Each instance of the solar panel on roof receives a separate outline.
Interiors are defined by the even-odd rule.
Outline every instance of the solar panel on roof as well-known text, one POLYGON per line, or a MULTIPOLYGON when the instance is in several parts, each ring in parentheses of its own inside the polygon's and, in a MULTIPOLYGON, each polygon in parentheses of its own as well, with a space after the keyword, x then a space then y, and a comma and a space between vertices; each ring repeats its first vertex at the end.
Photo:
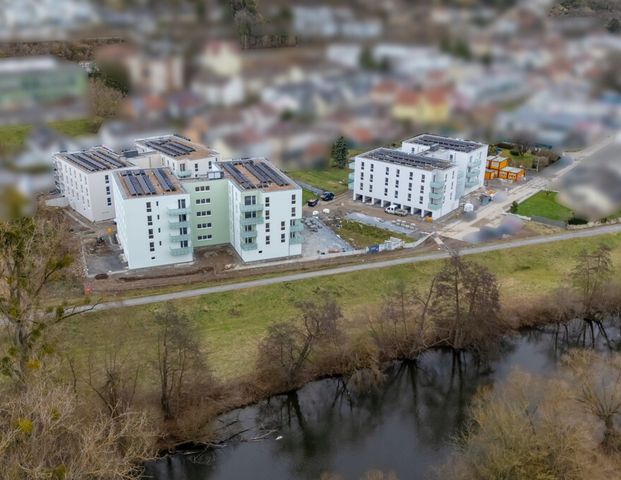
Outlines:
POLYGON ((153 169, 154 174, 160 185, 164 190, 168 192, 176 190, 175 186, 171 183, 166 173, 163 169, 153 169))
POLYGON ((146 183, 145 179, 147 178, 145 173, 144 171, 140 171, 138 176, 136 178, 142 189, 145 193, 145 194, 150 195, 155 193, 155 191, 152 191, 151 186, 146 183))
POLYGON ((125 185, 131 196, 135 196, 138 194, 137 193, 132 183, 129 179, 129 174, 127 173, 123 173, 122 172, 121 177, 125 185))
POLYGON ((254 176, 255 176, 262 186, 269 184, 271 180, 267 175, 258 168, 253 162, 249 161, 250 162, 244 162, 243 164, 248 171, 254 176))
POLYGON ((254 187, 248 180, 233 164, 229 163, 223 163, 223 167, 236 181, 239 184, 245 189, 250 189, 254 187))
POLYGON ((261 162, 257 164, 257 167, 263 171, 271 180, 279 186, 285 186, 289 184, 285 179, 272 168, 266 164, 261 162))

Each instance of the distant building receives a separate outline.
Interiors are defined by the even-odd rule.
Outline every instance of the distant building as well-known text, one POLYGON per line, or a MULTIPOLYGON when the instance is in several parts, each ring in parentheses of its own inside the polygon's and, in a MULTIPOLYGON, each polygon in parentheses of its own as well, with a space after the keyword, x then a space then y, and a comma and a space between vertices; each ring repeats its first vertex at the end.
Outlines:
POLYGON ((79 118, 86 115, 86 73, 79 65, 67 62, 63 62, 51 56, 9 58, 0 60, 0 124, 42 122, 62 119, 79 118))
POLYGON ((239 47, 235 42, 221 41, 210 41, 204 47, 198 57, 197 62, 201 67, 221 76, 237 76, 241 74, 242 66, 242 60, 239 47))

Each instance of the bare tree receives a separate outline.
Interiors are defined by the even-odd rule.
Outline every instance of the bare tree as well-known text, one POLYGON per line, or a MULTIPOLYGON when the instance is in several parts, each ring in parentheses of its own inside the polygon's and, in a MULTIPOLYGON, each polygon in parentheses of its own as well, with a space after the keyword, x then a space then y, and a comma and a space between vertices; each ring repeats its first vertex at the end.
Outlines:
POLYGON ((165 419, 173 419, 183 406, 183 401, 191 392, 192 387, 199 385, 199 379, 210 377, 205 356, 202 351, 200 341, 190 320, 184 313, 178 311, 172 303, 167 303, 155 316, 155 320, 158 326, 156 355, 156 363, 159 377, 160 397, 160 406, 165 419))
POLYGON ((108 118, 117 116, 124 96, 120 90, 110 87, 101 79, 93 79, 89 81, 88 88, 88 96, 91 114, 97 117, 108 118))
POLYGON ((515 148, 518 152, 520 156, 522 156, 532 149, 534 144, 532 136, 526 132, 519 132, 514 135, 513 139, 515 146, 515 148))
POLYGON ((571 278, 573 286, 580 295, 584 314, 587 320, 593 320, 602 309, 600 307, 606 287, 611 278, 614 271, 609 247, 602 244, 593 251, 582 250, 578 256, 576 264, 571 274, 571 278))
POLYGON ((333 298, 326 296, 321 302, 306 301, 296 304, 302 313, 298 321, 281 322, 270 325, 266 337, 260 342, 257 368, 262 379, 290 388, 296 385, 299 381, 302 373, 316 347, 330 343, 336 345, 340 335, 338 321, 343 317, 339 306, 333 298))
POLYGON ((66 271, 73 261, 70 243, 66 239, 65 234, 68 229, 62 214, 40 209, 32 215, 25 214, 25 207, 21 199, 6 192, 3 206, 9 205, 6 217, 0 220, 0 313, 3 318, 2 325, 8 341, 0 362, 0 372, 22 383, 26 384, 28 371, 38 365, 46 350, 45 345, 48 330, 68 318, 85 311, 79 307, 67 308, 66 304, 60 302, 54 306, 45 303, 46 288, 62 273, 66 271))
POLYGON ((429 307, 429 311, 434 322, 434 327, 442 343, 456 350, 461 350, 471 348, 478 349, 484 347, 491 339, 504 331, 504 324, 500 318, 500 310, 499 287, 496 277, 485 267, 465 261, 455 254, 446 260, 440 272, 436 275, 434 287, 429 307))

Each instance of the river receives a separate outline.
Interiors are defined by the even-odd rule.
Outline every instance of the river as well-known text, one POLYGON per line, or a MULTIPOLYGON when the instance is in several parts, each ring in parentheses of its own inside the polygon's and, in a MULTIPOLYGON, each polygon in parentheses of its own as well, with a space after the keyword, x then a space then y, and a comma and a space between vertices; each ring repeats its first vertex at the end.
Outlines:
POLYGON ((451 352, 435 350, 426 353, 416 362, 396 362, 385 371, 385 380, 379 388, 359 390, 339 379, 333 378, 312 382, 295 393, 275 396, 256 405, 236 410, 220 417, 216 426, 222 439, 237 434, 222 448, 165 457, 147 465, 145 477, 157 480, 318 480, 324 472, 338 473, 344 479, 358 480, 370 468, 394 472, 399 479, 417 480, 430 477, 434 466, 443 462, 452 449, 452 442, 466 419, 471 399, 480 386, 502 384, 513 367, 545 376, 554 370, 559 359, 568 348, 595 348, 601 351, 617 351, 621 349, 621 331, 617 319, 607 322, 604 329, 590 329, 585 322, 573 322, 568 328, 553 326, 518 334, 501 342, 494 357, 481 362, 468 357, 456 362, 451 352))

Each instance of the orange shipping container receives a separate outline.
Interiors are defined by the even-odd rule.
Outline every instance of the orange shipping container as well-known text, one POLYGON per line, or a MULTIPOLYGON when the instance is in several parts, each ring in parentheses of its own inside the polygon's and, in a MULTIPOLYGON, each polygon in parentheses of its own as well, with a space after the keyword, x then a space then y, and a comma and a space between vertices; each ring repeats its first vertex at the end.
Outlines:
POLYGON ((498 171, 496 170, 490 169, 486 169, 485 174, 485 180, 491 180, 497 178, 498 174, 498 171))

